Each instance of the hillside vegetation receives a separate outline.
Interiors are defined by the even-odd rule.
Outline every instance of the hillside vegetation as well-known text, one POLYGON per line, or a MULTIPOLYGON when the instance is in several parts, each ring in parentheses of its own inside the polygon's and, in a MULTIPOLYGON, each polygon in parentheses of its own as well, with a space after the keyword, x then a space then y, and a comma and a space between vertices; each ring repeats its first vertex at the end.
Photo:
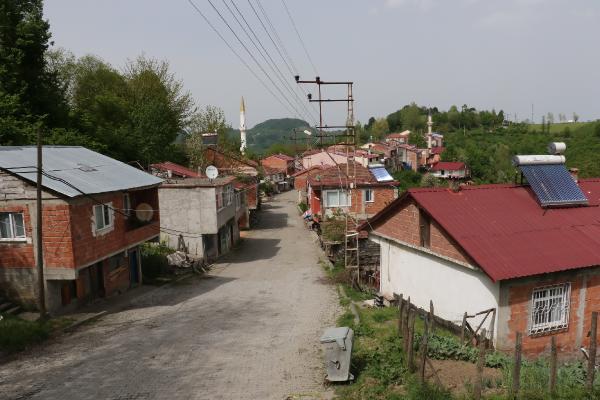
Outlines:
MULTIPOLYGON (((306 121, 292 118, 281 118, 279 119, 270 119, 260 123, 247 130, 247 141, 249 149, 256 154, 264 154, 274 145, 291 144, 290 138, 293 134, 294 129, 305 129, 310 126, 306 121)), ((227 134, 233 137, 239 138, 239 130, 232 130, 227 134)))
POLYGON ((600 121, 592 123, 565 124, 562 130, 550 129, 550 132, 538 130, 531 130, 530 126, 525 124, 514 124, 506 128, 500 128, 491 132, 483 129, 450 132, 445 135, 446 152, 442 155, 445 161, 464 161, 470 166, 475 183, 501 183, 514 181, 517 170, 511 164, 512 156, 519 154, 547 154, 546 148, 549 143, 555 141, 565 142, 567 146, 566 154, 567 166, 579 168, 581 177, 600 177, 600 121))

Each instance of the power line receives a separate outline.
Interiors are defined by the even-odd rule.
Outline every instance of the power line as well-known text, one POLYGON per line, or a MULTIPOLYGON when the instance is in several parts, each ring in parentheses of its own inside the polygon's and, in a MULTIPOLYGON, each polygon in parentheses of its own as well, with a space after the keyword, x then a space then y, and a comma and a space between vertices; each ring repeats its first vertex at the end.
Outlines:
POLYGON ((305 103, 300 99, 297 93, 289 83, 285 79, 283 74, 261 41, 245 18, 243 14, 232 0, 230 0, 231 3, 244 22, 248 29, 246 29, 240 20, 231 8, 226 2, 226 0, 222 0, 223 3, 247 36, 264 60, 286 89, 294 98, 296 102, 304 111, 309 120, 315 118, 315 116, 311 114, 305 103), (254 40, 248 31, 249 30, 254 37, 254 40))
POLYGON ((288 112, 294 113, 268 86, 258 75, 250 66, 238 53, 229 43, 204 14, 196 5, 192 0, 188 0, 188 2, 195 10, 205 21, 211 28, 234 54, 239 60, 248 70, 275 99, 280 103, 282 107, 286 108, 288 112))
POLYGON ((282 0, 282 2, 290 20, 299 40, 309 61, 312 66, 315 73, 318 77, 319 74, 315 65, 300 34, 298 29, 285 1, 286 0, 282 0))
MULTIPOLYGON (((293 72, 288 68, 292 75, 298 75, 299 71, 293 60, 289 54, 278 32, 260 1, 261 0, 255 0, 264 17, 271 29, 280 47, 283 51, 287 60, 288 60, 294 71, 293 72)), ((299 87, 305 96, 308 96, 308 94, 303 87, 299 87)), ((312 103, 312 109, 316 114, 318 111, 312 103)), ((312 59, 308 61, 312 63, 312 59)))
POLYGON ((220 12, 215 6, 211 0, 207 0, 213 9, 235 37, 255 63, 279 93, 288 103, 295 112, 295 115, 302 119, 301 114, 285 95, 283 93, 277 84, 273 80, 254 56, 249 50, 245 44, 240 38, 220 12))

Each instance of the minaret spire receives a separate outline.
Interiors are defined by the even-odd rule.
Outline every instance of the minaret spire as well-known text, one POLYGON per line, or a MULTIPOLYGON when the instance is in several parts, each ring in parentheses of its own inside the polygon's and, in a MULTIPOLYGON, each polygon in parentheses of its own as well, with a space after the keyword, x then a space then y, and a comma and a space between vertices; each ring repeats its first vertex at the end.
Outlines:
POLYGON ((432 128, 433 124, 432 119, 431 112, 429 112, 427 121, 428 131, 427 143, 428 149, 431 149, 432 147, 432 128))
POLYGON ((245 154, 245 150, 247 146, 246 137, 245 113, 245 106, 244 99, 242 96, 241 100, 240 113, 240 144, 241 142, 240 151, 243 156, 245 154))

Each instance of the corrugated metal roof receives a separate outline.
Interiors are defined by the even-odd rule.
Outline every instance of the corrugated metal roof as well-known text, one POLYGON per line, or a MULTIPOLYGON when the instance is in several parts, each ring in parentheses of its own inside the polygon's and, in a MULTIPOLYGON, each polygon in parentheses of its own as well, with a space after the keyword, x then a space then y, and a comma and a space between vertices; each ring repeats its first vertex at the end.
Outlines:
MULTIPOLYGON (((86 194, 94 194, 152 186, 160 184, 162 180, 152 175, 116 160, 80 146, 43 146, 43 170, 54 177, 59 178, 71 184, 86 194)), ((15 174, 32 183, 36 183, 36 173, 37 151, 35 146, 0 146, 0 168, 15 174)), ((83 194, 77 190, 59 181, 43 176, 42 185, 46 188, 59 193, 68 197, 76 197, 83 194)))
MULTIPOLYGON (((600 179, 581 180, 579 185, 588 198, 590 206, 544 210, 540 207, 530 187, 507 185, 468 186, 457 192, 446 189, 410 189, 407 196, 412 198, 444 228, 480 267, 495 281, 600 265, 600 189, 600 179)), ((390 205, 370 221, 375 227, 401 207, 402 197, 390 205)))

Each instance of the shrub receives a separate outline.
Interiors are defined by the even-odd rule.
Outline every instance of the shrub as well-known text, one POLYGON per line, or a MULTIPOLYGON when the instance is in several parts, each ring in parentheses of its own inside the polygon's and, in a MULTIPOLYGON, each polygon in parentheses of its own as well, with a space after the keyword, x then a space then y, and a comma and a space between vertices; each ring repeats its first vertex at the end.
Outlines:
POLYGON ((51 326, 48 322, 27 321, 8 315, 4 315, 4 318, 0 322, 0 349, 9 352, 24 350, 28 345, 41 342, 50 336, 51 326))
POLYGON ((298 203, 298 206, 303 213, 307 211, 308 210, 308 206, 305 202, 302 202, 298 203))
POLYGON ((168 271, 168 264, 167 255, 175 252, 164 243, 155 244, 157 243, 144 243, 141 247, 142 274, 145 279, 154 279, 168 271))

